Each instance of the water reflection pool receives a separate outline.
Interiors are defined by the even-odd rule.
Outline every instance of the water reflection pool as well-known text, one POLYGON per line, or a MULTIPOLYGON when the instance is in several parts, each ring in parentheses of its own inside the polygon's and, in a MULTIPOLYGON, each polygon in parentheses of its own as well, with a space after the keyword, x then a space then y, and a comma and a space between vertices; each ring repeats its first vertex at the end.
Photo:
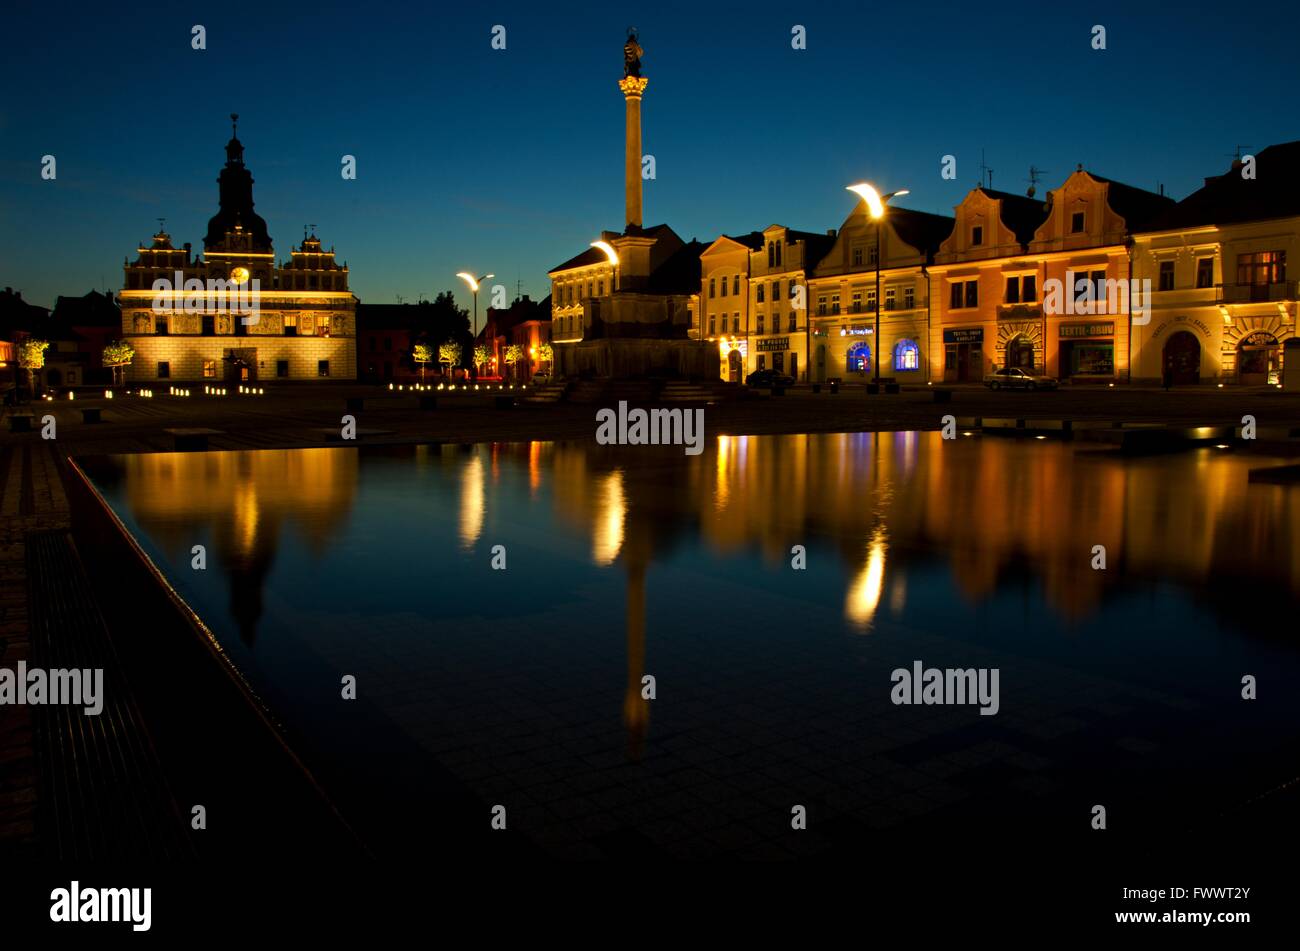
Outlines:
POLYGON ((1300 674, 1293 618, 1300 589, 1300 495, 1295 488, 1247 484, 1248 470, 1270 461, 1211 450, 1136 459, 1054 443, 972 439, 943 444, 936 432, 720 438, 696 458, 657 448, 602 448, 548 443, 124 455, 80 460, 108 502, 219 639, 322 775, 337 777, 354 820, 381 852, 421 837, 398 818, 445 795, 476 804, 508 804, 511 828, 545 854, 590 858, 632 849, 640 854, 774 856, 839 851, 876 834, 963 828, 973 814, 1048 836, 1076 825, 1079 803, 1106 802, 1151 829, 1176 828, 1204 810, 1227 808, 1287 777, 1282 751, 1295 744, 1300 692, 1275 688, 1300 674), (926 666, 998 668, 1001 710, 983 718, 973 706, 894 706, 890 672, 920 659, 926 666), (790 806, 799 803, 817 820, 796 838, 789 831, 790 806), (1242 675, 1262 677, 1259 701, 1240 699, 1242 675), (344 673, 358 679, 356 704, 338 698, 344 673), (189 569, 193 545, 207 546, 208 571, 189 569), (1105 546, 1106 569, 1093 569, 1096 546, 1105 546), (807 568, 791 567, 801 545, 807 568))

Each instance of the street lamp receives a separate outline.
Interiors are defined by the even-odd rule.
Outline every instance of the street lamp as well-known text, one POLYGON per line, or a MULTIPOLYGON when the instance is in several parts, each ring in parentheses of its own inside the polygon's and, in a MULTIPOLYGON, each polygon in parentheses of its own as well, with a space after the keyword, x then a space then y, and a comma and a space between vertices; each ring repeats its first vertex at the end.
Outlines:
POLYGON ((477 339, 477 295, 479 288, 481 282, 496 276, 490 273, 476 278, 469 272, 458 272, 456 276, 464 280, 472 291, 473 299, 473 340, 477 339))
POLYGON ((613 269, 614 278, 612 284, 612 290, 617 290, 618 280, 618 272, 619 258, 617 252, 608 242, 602 240, 591 242, 591 246, 599 249, 604 252, 613 269))
POLYGON ((870 216, 876 224, 876 283, 875 306, 875 351, 874 381, 878 393, 879 381, 879 370, 881 353, 880 314, 882 303, 880 283, 881 271, 881 232, 888 202, 891 198, 909 194, 905 188, 881 196, 874 187, 866 183, 853 184, 845 188, 858 195, 867 203, 870 216))

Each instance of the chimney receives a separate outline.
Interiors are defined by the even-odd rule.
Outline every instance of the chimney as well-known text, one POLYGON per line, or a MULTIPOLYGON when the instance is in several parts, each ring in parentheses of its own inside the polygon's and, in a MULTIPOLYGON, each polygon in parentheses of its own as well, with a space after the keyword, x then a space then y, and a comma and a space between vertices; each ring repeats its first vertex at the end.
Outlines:
POLYGON ((832 228, 827 230, 827 236, 832 238, 836 237, 837 229, 832 228))

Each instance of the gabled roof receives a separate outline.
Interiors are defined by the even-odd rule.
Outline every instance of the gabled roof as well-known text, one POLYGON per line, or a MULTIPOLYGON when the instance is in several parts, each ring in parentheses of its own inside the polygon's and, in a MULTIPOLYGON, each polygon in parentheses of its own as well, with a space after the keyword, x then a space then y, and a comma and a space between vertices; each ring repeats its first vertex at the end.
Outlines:
POLYGON ((1020 195, 978 186, 976 190, 1000 202, 1002 224, 1011 229, 1020 243, 1026 245, 1033 239, 1038 228, 1047 219, 1049 212, 1048 206, 1044 201, 1020 195))
POLYGON ((646 292, 654 294, 685 294, 698 293, 700 289, 700 266, 699 259, 706 247, 701 242, 693 240, 685 243, 679 248, 650 275, 646 287, 646 292))
POLYGON ((1141 230, 1153 231, 1300 216, 1300 178, 1295 174, 1300 165, 1300 140, 1266 147, 1255 155, 1255 179, 1244 179, 1238 164, 1224 174, 1207 178, 1204 186, 1173 206, 1147 221, 1141 230))
POLYGON ((887 221, 904 241, 925 253, 928 257, 938 250, 940 243, 950 235, 955 225, 955 218, 898 207, 891 207, 888 211, 887 221))
POLYGON ((57 328, 70 330, 75 326, 121 328, 121 313, 112 295, 93 290, 79 297, 58 296, 51 317, 57 328))
POLYGON ((805 246, 804 263, 804 272, 811 272, 830 251, 834 246, 836 240, 834 236, 826 234, 792 230, 787 230, 787 236, 794 236, 796 240, 804 242, 805 246))
MULTIPOLYGON (((559 265, 549 269, 547 273, 551 274, 560 271, 603 263, 607 262, 608 258, 602 250, 592 247, 582 252, 559 265)), ((614 237, 632 236, 658 239, 666 237, 678 238, 666 222, 646 228, 631 228, 614 237)), ((608 233, 604 233, 604 240, 610 240, 608 233)))
POLYGON ((1096 181, 1108 184, 1107 195, 1107 202, 1112 211, 1124 218, 1127 230, 1131 232, 1141 230, 1145 224, 1158 216, 1171 210, 1176 205, 1172 198, 1132 186, 1089 172, 1087 173, 1096 181))
POLYGON ((600 248, 591 247, 566 261, 550 269, 547 274, 591 265, 609 261, 605 253, 600 248))
POLYGON ((729 242, 752 251, 762 247, 765 239, 762 232, 752 232, 740 236, 723 234, 709 244, 705 245, 703 253, 708 253, 723 242, 729 242))

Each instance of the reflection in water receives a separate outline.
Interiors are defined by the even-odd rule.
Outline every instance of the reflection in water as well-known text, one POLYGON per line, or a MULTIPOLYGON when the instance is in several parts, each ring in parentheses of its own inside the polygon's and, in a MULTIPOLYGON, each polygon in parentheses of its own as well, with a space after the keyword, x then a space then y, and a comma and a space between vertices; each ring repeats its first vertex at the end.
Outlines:
POLYGON ((481 456, 476 451, 465 463, 461 472, 461 486, 459 531, 462 548, 471 549, 477 541, 482 531, 485 513, 485 480, 486 476, 481 456))
POLYGON ((876 530, 869 548, 866 565, 858 572, 849 589, 845 606, 845 614, 858 630, 864 633, 868 632, 882 596, 884 580, 885 555, 887 547, 884 528, 876 530))
POLYGON ((231 610, 245 642, 252 643, 262 613, 263 591, 285 526, 292 526, 311 552, 323 553, 349 515, 357 489, 358 469, 355 452, 325 448, 236 452, 136 454, 119 457, 126 494, 134 518, 176 563, 189 565, 193 544, 208 544, 209 569, 224 568, 229 577, 231 610))
POLYGON ((593 520, 593 559, 597 565, 609 565, 617 558, 624 542, 624 523, 627 513, 627 503, 624 493, 622 469, 617 469, 602 478, 596 496, 596 509, 593 520))
MULTIPOLYGON (((374 586, 393 568, 375 555, 392 540, 363 530, 388 518, 402 532, 417 524, 436 525, 457 555, 441 564, 454 597, 472 601, 488 590, 473 552, 482 542, 489 493, 496 523, 543 536, 554 560, 528 576, 541 598, 577 579, 609 592, 601 579, 615 563, 625 579, 626 684, 621 708, 630 757, 639 757, 649 731, 650 702, 641 695, 646 668, 648 608, 662 602, 683 625, 709 622, 688 616, 683 594, 712 603, 711 573, 735 558, 766 562, 773 576, 753 572, 738 583, 756 594, 788 571, 791 546, 807 546, 810 572, 837 585, 821 597, 856 632, 879 630, 886 587, 892 616, 941 602, 985 605, 1001 590, 1037 588, 1052 613, 1074 625, 1099 611, 1107 597, 1140 586, 1175 585, 1238 631, 1271 634, 1300 591, 1300 491, 1282 486, 1248 485, 1248 470, 1269 460, 1208 450, 1138 459, 1057 443, 972 438, 945 443, 937 433, 854 433, 758 437, 722 436, 696 458, 676 450, 531 443, 456 448, 414 447, 371 452, 350 448, 113 456, 90 470, 111 502, 165 551, 174 577, 189 578, 190 546, 209 539, 229 585, 229 614, 245 642, 252 645, 272 564, 291 532, 353 588, 332 591, 312 573, 311 592, 364 619, 367 611, 401 610, 418 619, 430 615, 425 591, 388 593, 391 606, 354 608, 351 591, 374 586), (694 565, 688 590, 650 590, 655 567, 679 567, 684 559, 694 565), (1092 571, 1089 560, 1094 545, 1106 546, 1108 571, 1092 571), (690 562, 689 549, 702 548, 708 559, 690 562), (842 582, 824 573, 838 559, 842 582)), ((797 607, 781 624, 798 624, 797 607)), ((563 622, 581 630, 584 618, 563 622)))

